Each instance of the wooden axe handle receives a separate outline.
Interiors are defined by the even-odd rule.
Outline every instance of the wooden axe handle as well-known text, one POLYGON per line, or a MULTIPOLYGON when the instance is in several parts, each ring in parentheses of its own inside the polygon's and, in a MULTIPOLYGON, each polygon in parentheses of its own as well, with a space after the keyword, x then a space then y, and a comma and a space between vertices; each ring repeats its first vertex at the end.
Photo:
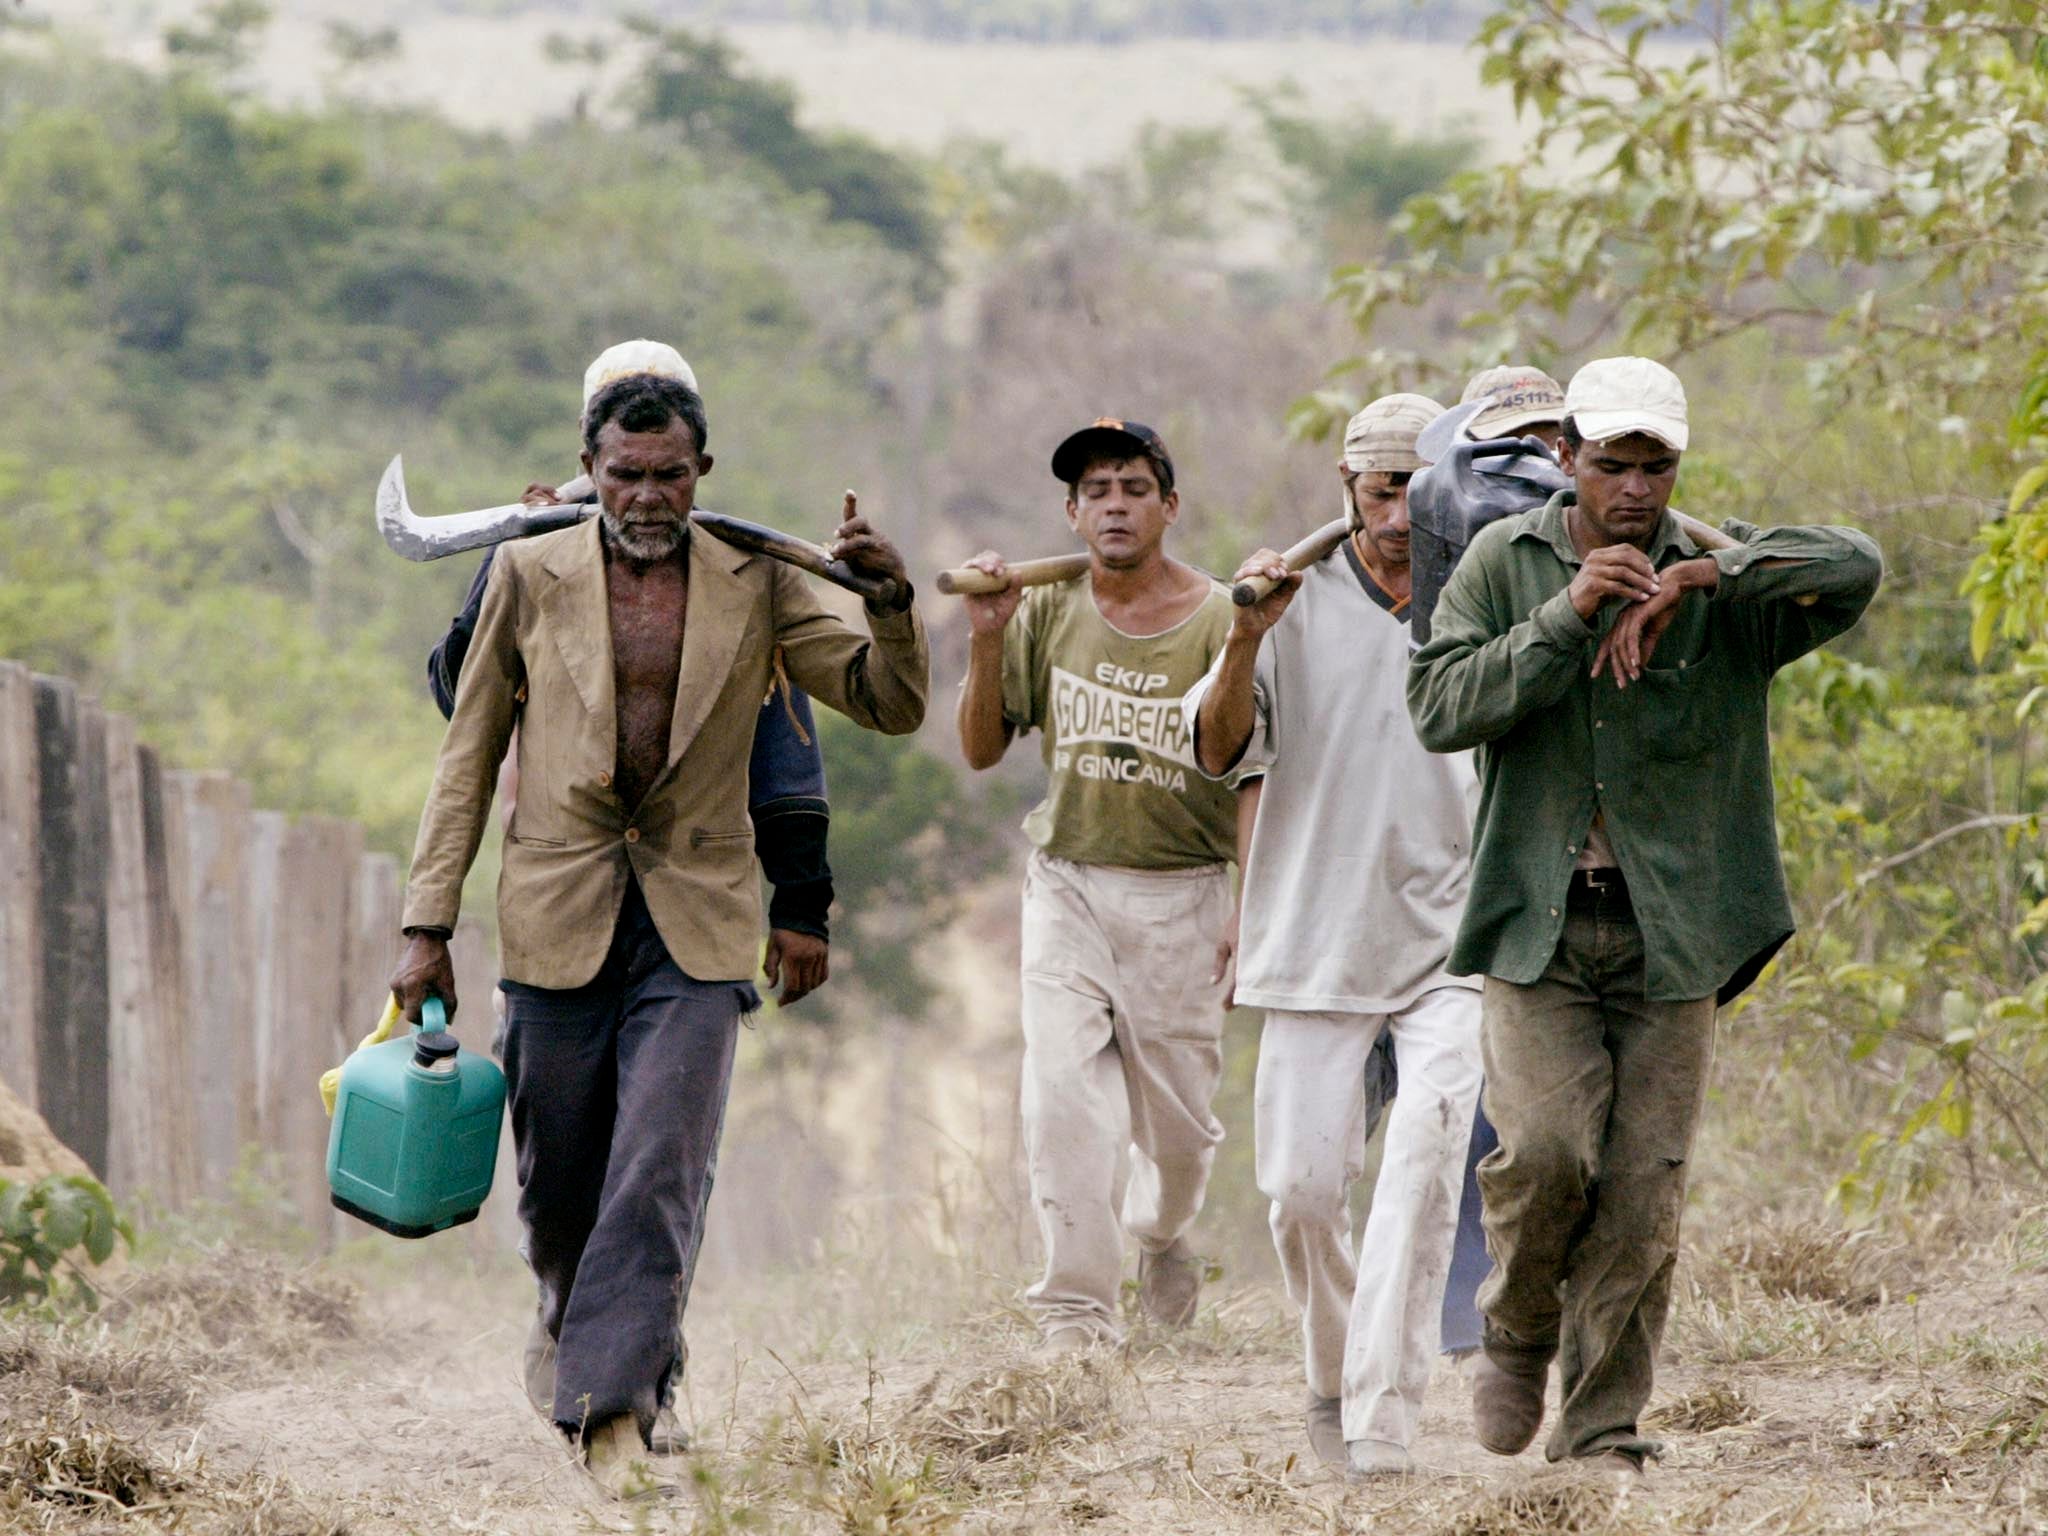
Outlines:
MULTIPOLYGON (((1716 528, 1673 508, 1671 514, 1682 531, 1703 548, 1710 550, 1737 548, 1739 542, 1716 528)), ((1794 598, 1795 605, 1810 608, 1817 600, 1817 594, 1805 593, 1794 598)))
MULTIPOLYGON (((1342 543, 1353 529, 1349 518, 1332 521, 1288 549, 1281 557, 1289 573, 1299 573, 1326 557, 1342 543)), ((1232 602, 1241 607, 1256 604, 1274 591, 1277 583, 1263 575, 1236 582, 1232 589, 1232 602)))
POLYGON ((986 595, 1021 587, 1058 583, 1074 579, 1089 572, 1092 557, 1084 552, 1008 564, 1004 578, 993 577, 973 567, 942 570, 937 577, 937 590, 946 595, 986 595))
POLYGON ((825 547, 796 536, 730 516, 698 510, 691 513, 693 523, 726 543, 788 563, 859 595, 879 607, 895 603, 899 590, 895 581, 886 577, 874 577, 855 571, 843 561, 834 560, 825 547))

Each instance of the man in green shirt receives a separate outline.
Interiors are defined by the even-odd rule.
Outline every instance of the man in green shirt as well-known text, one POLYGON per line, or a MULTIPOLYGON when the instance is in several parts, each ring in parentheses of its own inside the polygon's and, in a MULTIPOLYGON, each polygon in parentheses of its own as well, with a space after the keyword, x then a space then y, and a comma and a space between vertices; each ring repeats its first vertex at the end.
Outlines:
MULTIPOLYGON (((1194 1314, 1202 1266, 1187 1244, 1222 1131, 1210 1108, 1220 1075, 1224 985, 1208 965, 1234 909, 1227 868, 1236 848, 1235 792, 1199 773, 1180 700, 1221 651, 1234 611, 1226 588, 1163 551, 1164 534, 1180 513, 1172 462, 1156 432, 1137 423, 1104 418, 1065 439, 1053 456, 1053 472, 1068 488, 1066 519, 1092 555, 1089 573, 1066 583, 967 598, 972 643, 957 719, 965 758, 973 769, 993 767, 1018 732, 1043 732, 1048 792, 1024 823, 1033 846, 1024 886, 1022 943, 1023 1123, 1034 1208, 1046 1249, 1046 1273, 1026 1294, 1051 1353, 1115 1340, 1125 1231, 1139 1239, 1139 1301, 1154 1320, 1177 1327, 1194 1314), (1129 1174, 1119 1219, 1115 1188, 1119 1153, 1128 1145, 1129 1174)), ((1000 577, 1003 561, 987 552, 970 563, 1000 577)))
POLYGON ((1716 1005, 1747 985, 1794 928, 1775 838, 1768 733, 1768 684, 1778 668, 1853 626, 1877 591, 1882 563, 1874 542, 1849 528, 1726 526, 1736 547, 1704 554, 1667 511, 1688 431, 1684 388, 1670 371, 1645 358, 1589 362, 1568 385, 1560 460, 1576 489, 1480 531, 1438 600, 1429 641, 1410 664, 1408 704, 1424 745, 1441 752, 1477 748, 1482 787, 1471 889, 1449 969, 1483 976, 1484 1103, 1502 1144, 1479 1168, 1493 1269, 1480 1293, 1486 1340, 1474 1379, 1475 1432, 1487 1450, 1516 1455, 1536 1437, 1549 1362, 1560 1366, 1563 1405, 1546 1456, 1602 1459, 1636 1472, 1662 1447, 1637 1433, 1668 1308, 1689 1154, 1706 1087, 1716 1005))

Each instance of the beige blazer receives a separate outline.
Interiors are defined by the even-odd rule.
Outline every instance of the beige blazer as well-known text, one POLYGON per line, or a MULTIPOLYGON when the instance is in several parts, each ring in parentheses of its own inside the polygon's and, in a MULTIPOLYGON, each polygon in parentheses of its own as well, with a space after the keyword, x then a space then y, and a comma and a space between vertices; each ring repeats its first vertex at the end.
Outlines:
POLYGON ((454 928, 463 883, 485 830, 497 772, 517 726, 519 787, 497 890, 502 970, 513 981, 557 990, 587 984, 603 964, 630 874, 638 879, 654 922, 674 962, 700 981, 733 980, 755 976, 763 922, 748 805, 748 768, 755 725, 779 645, 792 681, 858 723, 893 735, 913 732, 922 721, 929 684, 929 654, 917 613, 869 614, 871 641, 824 609, 798 570, 689 530, 689 592, 667 766, 636 811, 613 793, 617 729, 609 606, 598 522, 577 527, 504 546, 494 562, 414 847, 403 925, 454 928))

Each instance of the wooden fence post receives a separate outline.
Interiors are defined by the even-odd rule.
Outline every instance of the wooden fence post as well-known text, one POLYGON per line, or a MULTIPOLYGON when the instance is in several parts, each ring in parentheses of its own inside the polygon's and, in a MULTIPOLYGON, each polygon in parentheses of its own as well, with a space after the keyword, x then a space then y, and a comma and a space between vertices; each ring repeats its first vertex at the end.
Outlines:
POLYGON ((154 750, 138 743, 133 721, 113 714, 106 721, 109 811, 108 904, 108 1183, 119 1198, 128 1199, 146 1191, 172 1207, 189 1198, 196 1182, 188 1076, 182 934, 172 892, 183 890, 182 872, 173 870, 160 767, 154 750))
POLYGON ((361 826, 329 817, 306 816, 285 834, 280 867, 276 964, 273 979, 271 1076, 263 1099, 274 1115, 264 1144, 281 1155, 284 1184, 305 1223, 315 1232, 331 1232, 331 1202, 325 1175, 328 1123, 316 1089, 320 1074, 341 1060, 345 1013, 351 998, 348 969, 354 908, 353 886, 363 851, 361 826))
MULTIPOLYGON (((401 894, 397 860, 386 853, 364 853, 358 860, 352 891, 343 1009, 337 1019, 338 1034, 334 1044, 333 1063, 341 1063, 380 1019, 390 996, 389 979, 396 965, 401 944, 399 929, 401 894)), ((362 1237, 374 1230, 337 1210, 331 1212, 333 1230, 338 1239, 362 1237)))
POLYGON ((176 862, 185 876, 181 899, 186 993, 186 1072, 194 1129, 195 1177, 199 1193, 214 1197, 226 1195, 244 1147, 257 1141, 256 1084, 257 956, 254 943, 247 864, 251 839, 250 796, 247 786, 222 771, 167 774, 166 796, 177 808, 172 820, 183 855, 176 862))
POLYGON ((98 704, 66 680, 38 675, 34 680, 38 759, 38 915, 43 957, 42 1015, 37 1058, 37 1106, 54 1133, 104 1179, 108 1164, 108 1011, 106 869, 109 836, 105 718, 98 704))
POLYGON ((249 815, 245 876, 250 957, 249 991, 244 1011, 253 1086, 250 1142, 260 1150, 260 1167, 264 1178, 285 1186, 287 1172, 280 1125, 286 1110, 283 1098, 289 1087, 280 1066, 280 963, 289 916, 281 911, 284 849, 289 823, 284 813, 262 810, 249 815))
POLYGON ((43 963, 38 916, 39 865, 38 860, 39 782, 35 695, 31 673, 19 664, 0 661, 0 1079, 31 1109, 38 1103, 38 1038, 43 996, 43 963))

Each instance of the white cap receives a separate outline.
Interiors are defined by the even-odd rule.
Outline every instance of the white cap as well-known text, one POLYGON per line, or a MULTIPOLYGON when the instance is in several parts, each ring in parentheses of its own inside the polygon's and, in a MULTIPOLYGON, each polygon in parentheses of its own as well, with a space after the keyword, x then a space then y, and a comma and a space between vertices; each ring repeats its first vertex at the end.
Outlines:
POLYGON ((620 378, 643 373, 675 378, 693 390, 698 388, 694 372, 677 350, 670 346, 642 338, 610 346, 590 364, 584 376, 583 404, 587 407, 596 393, 608 384, 620 378))
POLYGON ((1650 435, 1674 450, 1683 451, 1688 443, 1687 404, 1683 385, 1672 371, 1650 358, 1629 356, 1592 360, 1573 375, 1565 394, 1564 412, 1571 417, 1580 437, 1589 442, 1604 442, 1635 433, 1650 435))
POLYGON ((1378 398, 1356 413, 1347 423, 1343 446, 1344 467, 1353 472, 1412 472, 1425 467, 1426 462, 1415 453, 1416 436, 1444 409, 1436 402, 1419 394, 1399 393, 1378 398))

